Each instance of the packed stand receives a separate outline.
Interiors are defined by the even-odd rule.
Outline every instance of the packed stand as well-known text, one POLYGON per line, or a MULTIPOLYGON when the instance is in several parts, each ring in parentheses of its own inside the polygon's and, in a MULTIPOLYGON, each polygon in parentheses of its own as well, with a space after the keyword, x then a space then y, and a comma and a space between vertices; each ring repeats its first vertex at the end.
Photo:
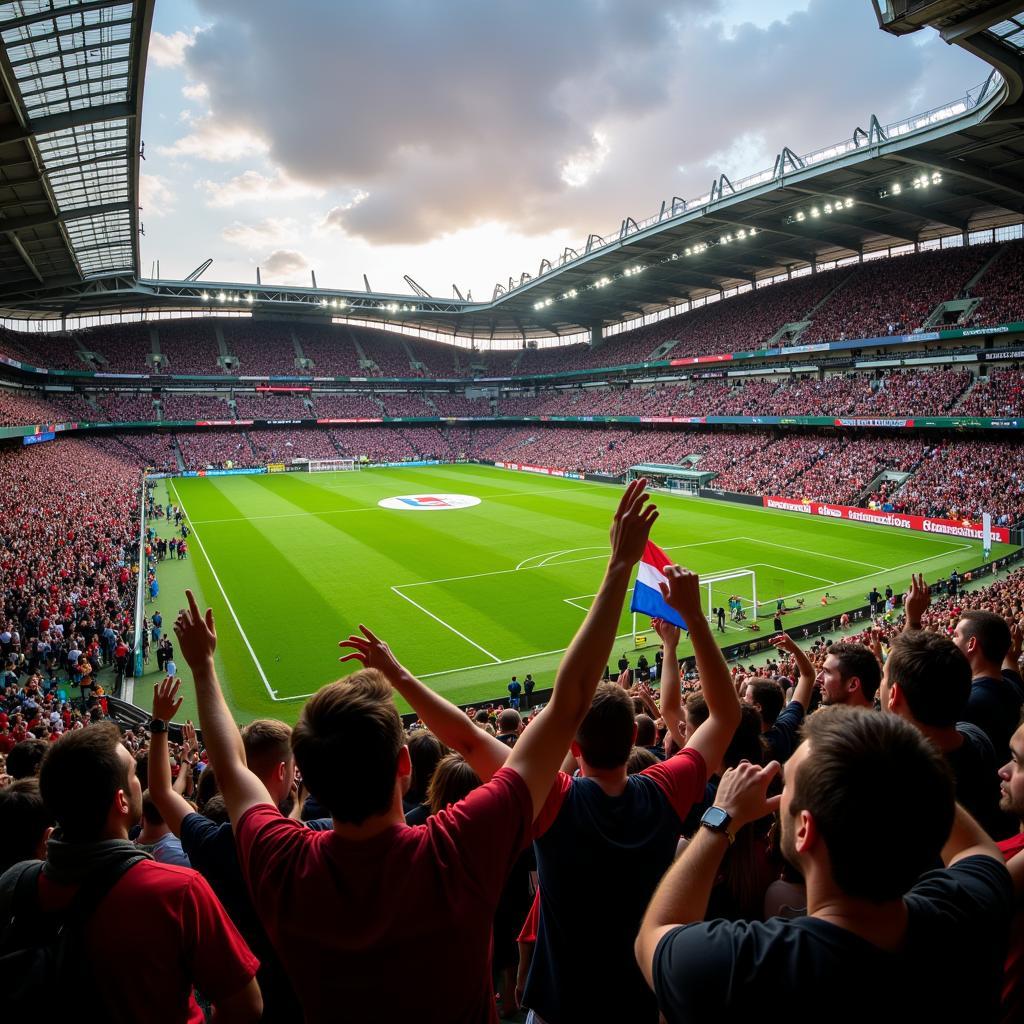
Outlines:
POLYGON ((0 426, 8 426, 65 422, 76 418, 63 400, 49 400, 36 393, 11 391, 0 388, 0 426))
POLYGON ((956 415, 991 417, 1019 416, 1024 409, 1024 372, 1017 369, 990 370, 987 377, 978 379, 969 392, 961 398, 954 411, 956 415))
POLYGON ((426 397, 418 394, 378 393, 376 397, 383 404, 385 417, 433 417, 438 415, 437 409, 432 405, 426 397))
POLYGON ((223 468, 229 463, 235 467, 245 467, 257 465, 259 461, 254 454, 245 434, 237 431, 226 432, 214 430, 202 432, 176 432, 174 436, 182 457, 186 470, 193 471, 209 468, 223 468))
POLYGON ((276 462, 290 462, 296 459, 329 459, 338 458, 339 454, 328 432, 314 429, 298 430, 251 430, 246 432, 259 463, 276 462))
POLYGON ((367 358, 376 365, 379 376, 392 377, 412 377, 413 373, 408 354, 404 346, 404 336, 397 333, 367 329, 362 329, 355 335, 367 358))
POLYGON ((972 315, 972 325, 994 325, 1024 321, 1024 239, 1006 243, 1003 250, 977 283, 971 288, 971 295, 983 300, 972 315))
POLYGON ((226 372, 218 363, 219 354, 213 318, 203 319, 197 318, 160 322, 155 327, 159 338, 160 352, 164 359, 163 372, 170 374, 216 375, 226 372))
POLYGON ((318 418, 369 418, 378 419, 384 414, 378 402, 372 396, 361 394, 334 394, 316 393, 313 398, 314 412, 318 418))
POLYGON ((163 391, 161 395, 162 416, 164 420, 175 421, 203 421, 207 420, 222 421, 235 418, 229 406, 227 396, 213 395, 187 394, 163 391))
POLYGON ((236 392, 233 395, 237 412, 237 418, 242 420, 255 419, 308 419, 313 417, 305 399, 299 395, 271 394, 252 394, 236 392))
POLYGON ((82 349, 98 353, 107 362, 99 368, 106 371, 136 373, 149 371, 153 368, 148 358, 152 348, 151 339, 151 324, 143 322, 131 324, 108 324, 101 327, 91 328, 78 332, 79 342, 82 349))
POLYGON ((358 354, 352 340, 352 332, 343 325, 304 325, 296 330, 304 356, 313 365, 307 372, 317 376, 367 376, 365 369, 360 367, 358 354))
POLYGON ((238 373, 248 376, 255 375, 274 375, 287 376, 296 374, 296 359, 290 326, 273 323, 263 323, 251 320, 225 320, 221 327, 228 353, 238 360, 238 373))

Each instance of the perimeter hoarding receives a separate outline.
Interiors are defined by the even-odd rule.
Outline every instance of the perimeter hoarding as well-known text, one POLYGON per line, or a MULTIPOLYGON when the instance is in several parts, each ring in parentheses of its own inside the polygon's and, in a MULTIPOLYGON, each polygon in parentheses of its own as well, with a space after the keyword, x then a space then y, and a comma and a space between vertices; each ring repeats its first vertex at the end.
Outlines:
MULTIPOLYGON (((778 496, 762 496, 762 507, 806 514, 873 524, 949 536, 983 540, 983 524, 977 523, 891 512, 878 511, 856 507, 816 502, 778 496)), ((992 526, 992 538, 1001 543, 1010 543, 1009 530, 1004 527, 992 526)))

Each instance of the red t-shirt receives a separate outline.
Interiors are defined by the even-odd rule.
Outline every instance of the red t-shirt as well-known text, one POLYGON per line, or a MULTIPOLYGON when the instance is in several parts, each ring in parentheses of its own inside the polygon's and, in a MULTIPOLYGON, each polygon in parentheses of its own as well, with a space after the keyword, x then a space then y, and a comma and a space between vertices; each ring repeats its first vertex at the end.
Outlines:
POLYGON ((395 825, 367 841, 348 841, 332 831, 317 832, 282 816, 274 806, 261 803, 245 813, 234 827, 239 859, 255 908, 294 985, 308 1022, 347 1020, 415 1020, 419 1022, 497 1022, 490 972, 491 931, 496 905, 513 862, 529 841, 533 808, 527 785, 512 768, 501 768, 490 781, 420 826, 395 825))
MULTIPOLYGON (((203 877, 193 870, 147 860, 133 866, 116 882, 89 920, 85 948, 97 959, 95 979, 104 1004, 118 1007, 118 1020, 134 1020, 148 1024, 203 1024, 205 1018, 193 995, 193 984, 212 1003, 241 991, 255 975, 259 964, 203 877), (113 938, 122 960, 102 962, 113 938)), ((67 906, 76 888, 55 883, 44 874, 40 876, 40 904, 45 911, 67 906)))
MULTIPOLYGON (((1017 912, 1012 919, 1010 939, 1004 973, 1004 982, 1002 998, 1002 1021, 1007 1024, 1024 1020, 1024 912, 1017 912)), ((997 843, 1006 862, 1024 850, 1024 832, 997 843)))

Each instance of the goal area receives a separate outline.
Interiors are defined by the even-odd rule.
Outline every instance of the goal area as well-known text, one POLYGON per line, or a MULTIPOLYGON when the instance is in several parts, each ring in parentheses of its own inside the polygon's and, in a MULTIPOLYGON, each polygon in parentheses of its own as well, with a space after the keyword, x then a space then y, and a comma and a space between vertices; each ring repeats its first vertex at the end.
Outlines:
POLYGON ((332 459, 310 459, 306 464, 306 470, 309 472, 327 472, 350 471, 358 471, 360 467, 359 461, 354 458, 334 458, 332 459))
POLYGON ((736 569, 701 576, 700 585, 705 597, 706 613, 710 621, 715 621, 717 608, 725 608, 727 619, 731 622, 755 621, 758 614, 757 578, 754 569, 736 569))

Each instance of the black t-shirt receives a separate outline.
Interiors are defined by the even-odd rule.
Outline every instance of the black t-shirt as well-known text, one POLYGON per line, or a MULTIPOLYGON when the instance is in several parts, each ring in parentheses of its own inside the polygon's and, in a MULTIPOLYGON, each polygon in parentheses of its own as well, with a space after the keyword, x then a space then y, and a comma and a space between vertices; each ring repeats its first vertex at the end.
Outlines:
POLYGON ((799 743, 799 734, 805 715, 804 706, 795 700, 790 702, 779 714, 774 724, 763 734, 762 738, 767 749, 769 759, 773 759, 783 763, 791 757, 799 743))
POLYGON ((957 730, 964 739, 963 745, 955 751, 946 752, 944 756, 954 776, 957 800, 994 839, 1005 838, 1017 830, 1007 816, 1001 813, 998 806, 1000 793, 998 771, 1003 762, 997 759, 991 741, 981 728, 969 722, 957 723, 957 730))
POLYGON ((1009 755, 1009 742, 1020 721, 1024 685, 1019 674, 1010 670, 1003 670, 1001 678, 982 676, 973 679, 971 691, 963 715, 964 720, 978 726, 987 734, 993 745, 997 759, 1001 765, 1009 755))
POLYGON ((845 929, 813 917, 749 922, 711 921, 682 926, 666 934, 656 948, 653 967, 654 985, 661 1011, 668 1022, 744 1022, 763 1019, 767 1008, 778 1007, 787 1024, 851 1022, 862 1024, 872 1018, 897 1021, 976 1022, 997 1021, 1013 891, 1004 864, 984 855, 966 858, 950 869, 927 872, 904 898, 909 913, 905 947, 899 954, 884 951, 845 929))

